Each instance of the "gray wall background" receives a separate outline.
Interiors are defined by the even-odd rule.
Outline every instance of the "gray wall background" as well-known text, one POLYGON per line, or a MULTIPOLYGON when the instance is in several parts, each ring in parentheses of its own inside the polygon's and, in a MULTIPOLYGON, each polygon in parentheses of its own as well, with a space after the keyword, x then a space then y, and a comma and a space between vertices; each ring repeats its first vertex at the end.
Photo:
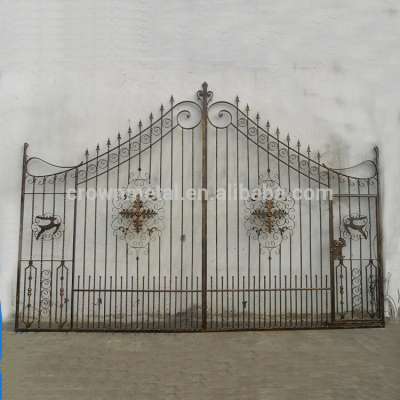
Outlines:
POLYGON ((236 95, 275 127, 321 152, 324 162, 333 167, 350 166, 373 156, 372 147, 376 144, 380 147, 383 196, 385 273, 391 276, 389 292, 396 302, 400 281, 399 258, 400 252, 398 216, 400 187, 398 180, 400 170, 398 161, 400 116, 399 89, 400 45, 400 7, 396 1, 357 0, 352 2, 336 0, 302 1, 159 1, 4 1, 0 3, 0 129, 2 141, 0 148, 2 194, 0 198, 0 298, 7 318, 13 311, 16 276, 22 148, 25 141, 30 143, 30 153, 59 164, 72 165, 80 161, 86 148, 93 152, 97 142, 104 146, 108 137, 115 139, 118 129, 125 135, 129 118, 134 125, 140 118, 145 119, 173 94, 177 100, 193 98, 202 81, 208 81, 216 99, 233 100, 236 95))

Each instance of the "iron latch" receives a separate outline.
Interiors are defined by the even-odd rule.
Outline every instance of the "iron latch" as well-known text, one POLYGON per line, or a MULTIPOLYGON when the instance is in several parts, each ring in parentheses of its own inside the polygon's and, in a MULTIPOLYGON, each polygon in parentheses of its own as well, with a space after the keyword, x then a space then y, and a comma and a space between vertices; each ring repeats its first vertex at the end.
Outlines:
POLYGON ((335 240, 332 241, 331 245, 331 249, 330 249, 333 259, 343 259, 342 249, 346 246, 346 240, 340 237, 339 239, 335 240))

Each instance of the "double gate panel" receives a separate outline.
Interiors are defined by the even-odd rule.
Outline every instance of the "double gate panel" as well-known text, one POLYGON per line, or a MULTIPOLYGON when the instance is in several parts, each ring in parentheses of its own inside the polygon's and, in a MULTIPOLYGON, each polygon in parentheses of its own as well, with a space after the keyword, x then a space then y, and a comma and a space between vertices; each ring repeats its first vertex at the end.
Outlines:
POLYGON ((86 152, 84 162, 74 167, 60 167, 35 157, 27 158, 27 144, 24 149, 16 310, 16 330, 169 331, 237 330, 375 326, 383 325, 382 276, 377 158, 361 165, 373 166, 366 177, 352 177, 344 170, 334 170, 321 163, 320 157, 264 123, 246 107, 241 107, 238 98, 233 102, 215 101, 205 82, 194 101, 175 102, 171 96, 169 105, 128 131, 123 139, 119 133, 114 144, 109 139, 103 151, 98 145, 93 154, 86 152))

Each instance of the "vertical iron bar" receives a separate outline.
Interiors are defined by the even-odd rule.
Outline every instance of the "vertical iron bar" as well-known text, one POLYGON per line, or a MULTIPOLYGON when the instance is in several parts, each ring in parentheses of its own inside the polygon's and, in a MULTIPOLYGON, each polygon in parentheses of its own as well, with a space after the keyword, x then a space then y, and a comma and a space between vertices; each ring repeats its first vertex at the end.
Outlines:
MULTIPOLYGON (((308 202, 309 226, 309 276, 310 290, 311 288, 310 295, 310 321, 311 327, 313 324, 313 294, 312 290, 313 286, 313 281, 312 276, 313 278, 312 259, 312 212, 311 201, 309 198, 308 202)), ((308 159, 308 188, 311 189, 311 168, 310 161, 311 163, 310 154, 310 149, 309 145, 307 149, 308 159)))
MULTIPOLYGON (((247 277, 248 281, 247 284, 248 288, 247 301, 248 308, 247 313, 247 328, 251 327, 250 326, 250 294, 251 282, 250 275, 251 253, 251 244, 250 237, 249 235, 247 240, 248 244, 247 248, 248 250, 248 271, 247 277)), ((247 167, 247 187, 250 192, 250 166, 249 143, 249 107, 247 104, 246 109, 246 145, 247 167)))
MULTIPOLYGON (((298 200, 299 206, 299 225, 300 233, 299 231, 300 237, 299 247, 300 267, 300 325, 302 325, 303 317, 303 290, 302 292, 303 284, 303 251, 302 244, 303 246, 302 229, 302 203, 301 198, 298 200)), ((301 169, 300 156, 301 158, 300 149, 300 142, 298 141, 297 145, 298 151, 297 149, 298 167, 298 191, 301 187, 301 169)))
MULTIPOLYGON (((288 133, 287 138, 287 163, 288 185, 288 190, 290 194, 291 192, 291 179, 290 158, 290 137, 288 133)), ((292 289, 292 235, 290 235, 289 238, 289 288, 292 289)), ((290 296, 289 301, 290 318, 289 320, 291 325, 292 323, 293 318, 292 311, 292 290, 290 290, 289 293, 290 296)))
MULTIPOLYGON (((158 240, 158 305, 157 324, 157 328, 160 329, 160 317, 161 311, 160 313, 161 301, 161 235, 159 235, 158 240)), ((160 140, 159 163, 159 186, 162 190, 162 167, 163 133, 163 120, 164 116, 163 115, 164 108, 161 104, 160 111, 160 140)))
POLYGON ((376 208, 375 212, 377 232, 377 247, 378 269, 379 273, 378 292, 378 301, 379 309, 378 314, 383 323, 385 322, 384 315, 384 286, 383 263, 383 255, 382 234, 381 217, 382 219, 381 200, 380 185, 379 162, 379 149, 376 145, 374 148, 375 154, 376 175, 377 189, 377 195, 375 204, 376 208))
MULTIPOLYGON (((87 227, 87 200, 88 178, 88 161, 89 153, 86 149, 85 156, 85 188, 84 211, 84 221, 83 244, 83 249, 82 272, 82 286, 84 290, 82 294, 82 315, 81 319, 82 323, 82 328, 84 325, 84 321, 85 317, 84 315, 85 309, 86 275, 86 249, 87 227)), ((88 291, 88 299, 90 295, 88 291)))
POLYGON ((96 278, 96 271, 97 249, 97 203, 98 181, 98 176, 99 154, 99 145, 97 145, 96 152, 96 169, 95 174, 96 172, 95 181, 95 196, 94 219, 94 233, 93 256, 93 297, 92 301, 93 301, 92 307, 93 317, 93 326, 94 328, 95 300, 96 278))
POLYGON ((21 269, 22 248, 23 236, 24 215, 25 195, 26 174, 27 162, 27 155, 28 143, 24 143, 23 155, 22 166, 21 191, 20 202, 20 217, 19 238, 18 261, 17 281, 16 296, 16 305, 15 326, 15 330, 19 330, 19 320, 20 298, 20 291, 21 269))
MULTIPOLYGON (((282 319, 282 243, 280 243, 279 246, 279 300, 279 323, 281 327, 282 319)), ((278 127, 276 131, 277 143, 277 157, 278 181, 279 186, 281 186, 281 179, 280 158, 280 152, 279 129, 278 127)))
MULTIPOLYGON (((42 305, 42 292, 43 286, 42 282, 43 278, 43 254, 44 242, 42 238, 41 240, 40 257, 40 269, 39 290, 39 300, 38 321, 38 328, 40 328, 41 321, 42 305)), ((45 197, 46 181, 46 177, 43 177, 42 200, 42 215, 44 215, 45 205, 45 197)))
MULTIPOLYGON (((335 297, 336 299, 335 293, 336 289, 335 282, 336 282, 335 277, 335 272, 334 259, 332 250, 334 230, 333 201, 332 199, 329 199, 329 235, 330 257, 330 281, 331 303, 331 315, 330 322, 333 324, 335 320, 335 297)), ((330 181, 330 172, 328 169, 328 188, 331 188, 330 181)), ((327 315, 329 310, 326 310, 327 315)))
MULTIPOLYGON (((109 205, 108 201, 109 185, 109 169, 110 147, 110 140, 108 140, 107 145, 107 160, 106 183, 106 191, 107 195, 106 200, 105 221, 106 225, 105 229, 104 258, 104 288, 103 303, 104 301, 103 310, 103 323, 105 327, 106 315, 106 305, 107 293, 106 288, 107 290, 107 271, 108 249, 108 213, 109 205)), ((110 295, 111 298, 111 292, 110 295)), ((129 172, 128 175, 129 177, 129 172)))
MULTIPOLYGON (((237 314, 238 312, 237 321, 237 328, 239 328, 240 320, 240 263, 239 259, 240 253, 240 234, 239 229, 240 225, 239 218, 240 209, 239 198, 238 193, 236 193, 237 202, 236 219, 237 231, 237 235, 236 239, 237 243, 237 256, 236 254, 237 262, 237 288, 238 292, 237 299, 237 314)), ((239 107, 239 98, 240 97, 236 96, 236 155, 236 192, 239 190, 239 107)))
MULTIPOLYGON (((354 317, 354 301, 353 294, 354 290, 353 273, 353 264, 352 243, 352 238, 350 234, 349 241, 350 242, 349 249, 349 254, 350 270, 351 300, 351 319, 355 318, 354 317)), ((351 188, 350 179, 348 176, 347 180, 348 188, 348 214, 350 217, 352 213, 351 208, 351 188)), ((348 299, 346 295, 346 312, 348 312, 348 299)), ((347 278, 347 272, 346 274, 346 280, 347 278)))
MULTIPOLYGON (((216 277, 215 275, 216 296, 216 300, 215 315, 216 313, 215 322, 216 328, 218 329, 219 320, 218 315, 219 308, 218 306, 219 294, 218 290, 219 286, 219 276, 218 274, 219 258, 218 243, 219 245, 218 236, 218 198, 216 195, 215 200, 215 258, 215 269, 216 277)), ((217 191, 218 188, 218 150, 219 152, 218 145, 218 127, 215 130, 215 181, 216 179, 215 185, 217 191)))
POLYGON ((319 205, 319 229, 320 239, 319 243, 320 261, 320 279, 321 297, 320 302, 321 324, 322 322, 323 299, 322 293, 323 294, 322 288, 323 286, 323 254, 322 231, 322 214, 321 191, 321 169, 320 158, 320 154, 318 151, 317 155, 318 167, 318 185, 319 193, 318 197, 319 205))
POLYGON ((201 96, 202 104, 202 329, 207 330, 207 203, 206 194, 208 182, 207 181, 207 169, 208 165, 207 158, 208 154, 207 139, 208 111, 208 85, 206 81, 202 85, 202 98, 201 96))
MULTIPOLYGON (((363 260, 362 251, 362 240, 359 240, 359 259, 360 257, 359 266, 359 272, 360 298, 361 318, 362 320, 363 318, 363 295, 362 274, 362 264, 363 260)), ((357 184, 358 200, 358 214, 361 215, 361 207, 360 186, 360 180, 357 180, 357 184)), ((369 219, 369 223, 370 225, 370 221, 369 219)))
POLYGON ((181 224, 180 229, 181 227, 180 238, 181 238, 180 243, 180 287, 179 312, 179 327, 182 328, 182 313, 183 291, 182 293, 183 287, 183 255, 184 221, 184 163, 184 130, 182 127, 181 132, 181 224))
MULTIPOLYGON (((193 276, 194 270, 194 201, 192 198, 191 205, 191 273, 190 282, 191 280, 190 287, 191 291, 190 298, 191 296, 190 319, 190 329, 193 325, 193 300, 194 278, 194 274, 193 276)), ((191 137, 191 158, 192 162, 191 167, 191 188, 194 189, 194 155, 195 157, 194 150, 194 128, 192 128, 191 137)), ((197 303, 195 307, 198 307, 197 303)))
MULTIPOLYGON (((226 268, 226 290, 227 288, 226 295, 226 322, 228 328, 229 326, 229 267, 229 234, 228 211, 228 196, 225 201, 225 246, 226 268)), ((226 193, 228 193, 229 187, 228 188, 229 164, 229 157, 228 134, 228 126, 225 129, 225 147, 226 157, 225 164, 226 162, 225 179, 226 193)))
MULTIPOLYGON (((120 178, 120 155, 121 137, 119 133, 118 134, 118 145, 117 150, 118 148, 117 159, 117 181, 116 186, 117 191, 119 190, 120 178)), ((114 274, 115 280, 115 289, 117 289, 118 281, 117 282, 118 270, 118 238, 119 237, 115 236, 115 276, 114 274)), ((117 325, 116 318, 117 320, 117 291, 115 291, 114 302, 114 325, 115 329, 117 325)), ((141 153, 139 153, 139 162, 140 164, 141 153)), ((139 137, 140 141, 141 139, 141 132, 140 132, 139 137)), ((140 127, 140 131, 141 131, 141 123, 139 125, 140 127)), ((140 171, 140 166, 139 169, 140 171)))
MULTIPOLYGON (((258 326, 260 329, 261 323, 261 246, 259 242, 258 243, 258 326)), ((257 125, 256 123, 257 147, 257 185, 259 188, 260 182, 260 155, 259 132, 259 124, 260 116, 258 112, 256 115, 256 119, 257 125)))
MULTIPOLYGON (((172 284, 172 246, 173 218, 172 220, 173 212, 173 201, 170 201, 170 220, 169 218, 170 227, 169 234, 170 238, 169 261, 169 303, 168 310, 169 318, 168 316, 169 322, 169 328, 171 328, 171 306, 172 284)), ((173 158, 174 160, 173 153, 173 141, 174 135, 173 128, 171 128, 171 135, 170 156, 170 186, 171 192, 173 189, 173 158)), ((171 106, 170 113, 171 123, 171 127, 173 126, 173 102, 174 100, 172 95, 170 101, 171 106)))
POLYGON ((74 205, 73 228, 73 232, 72 255, 72 266, 71 289, 71 331, 73 328, 73 321, 74 301, 75 294, 74 292, 75 286, 74 288, 75 280, 75 269, 76 247, 76 232, 77 210, 77 201, 78 195, 77 197, 78 183, 78 169, 76 168, 74 174, 75 180, 74 191, 75 189, 74 197, 75 195, 74 201, 74 205))

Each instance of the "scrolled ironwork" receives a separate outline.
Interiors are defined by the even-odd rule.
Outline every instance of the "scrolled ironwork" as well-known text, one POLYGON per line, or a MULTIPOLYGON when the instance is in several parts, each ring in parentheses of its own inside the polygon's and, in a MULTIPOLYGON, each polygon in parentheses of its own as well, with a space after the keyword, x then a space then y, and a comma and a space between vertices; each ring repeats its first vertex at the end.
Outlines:
POLYGON ((130 185, 123 189, 118 190, 117 194, 113 201, 113 208, 112 221, 111 225, 115 235, 120 239, 125 241, 129 247, 133 248, 137 251, 146 251, 148 244, 160 235, 163 228, 164 211, 163 202, 156 190, 148 184, 148 178, 144 173, 132 176, 130 185))
POLYGON ((279 246, 283 240, 288 239, 295 227, 295 221, 294 200, 291 194, 283 190, 279 185, 277 181, 268 176, 263 179, 260 186, 252 190, 245 204, 246 208, 245 225, 249 236, 253 239, 258 240, 262 248, 270 250, 279 246))

